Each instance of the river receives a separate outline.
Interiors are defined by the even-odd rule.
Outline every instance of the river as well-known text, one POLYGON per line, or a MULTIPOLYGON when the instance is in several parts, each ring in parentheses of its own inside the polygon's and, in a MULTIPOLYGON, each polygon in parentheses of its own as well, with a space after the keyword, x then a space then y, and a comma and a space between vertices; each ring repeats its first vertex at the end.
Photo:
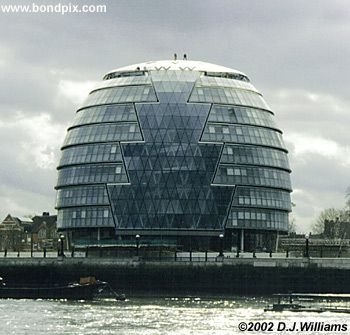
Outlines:
POLYGON ((237 328, 240 322, 253 323, 255 327, 263 327, 264 321, 270 330, 263 333, 271 334, 350 334, 350 320, 347 314, 320 313, 264 312, 264 307, 272 301, 268 298, 237 297, 225 298, 205 298, 194 297, 180 298, 170 297, 164 298, 132 297, 124 302, 107 299, 87 301, 23 300, 0 300, 0 335, 19 335, 28 334, 39 335, 44 334, 95 335, 113 334, 124 335, 142 334, 147 335, 188 334, 199 335, 258 334, 262 331, 241 331, 237 328), (291 330, 295 321, 298 328, 303 323, 313 322, 313 331, 292 330, 288 332, 278 331, 277 327, 287 326, 291 330), (326 324, 339 324, 343 327, 341 331, 330 332, 323 329, 326 324))

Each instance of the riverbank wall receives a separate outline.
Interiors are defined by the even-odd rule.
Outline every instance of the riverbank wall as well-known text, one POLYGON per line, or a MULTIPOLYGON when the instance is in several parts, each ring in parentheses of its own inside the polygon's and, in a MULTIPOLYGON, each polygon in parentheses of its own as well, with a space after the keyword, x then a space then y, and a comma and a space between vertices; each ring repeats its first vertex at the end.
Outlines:
POLYGON ((214 261, 146 261, 135 257, 130 259, 96 258, 4 258, 0 259, 0 275, 9 285, 38 284, 42 285, 78 281, 80 277, 92 275, 101 280, 107 281, 116 290, 130 293, 171 294, 202 294, 206 295, 215 294, 233 295, 238 294, 262 294, 297 292, 324 293, 350 293, 350 259, 334 258, 336 259, 280 258, 251 259, 239 258, 231 259, 219 258, 214 261))

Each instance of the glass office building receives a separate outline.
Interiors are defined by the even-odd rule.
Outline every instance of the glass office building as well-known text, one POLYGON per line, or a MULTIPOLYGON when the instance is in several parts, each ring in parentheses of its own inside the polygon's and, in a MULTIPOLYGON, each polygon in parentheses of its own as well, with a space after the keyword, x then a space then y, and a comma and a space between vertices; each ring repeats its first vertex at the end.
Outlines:
POLYGON ((194 250, 215 248, 219 236, 224 234, 225 248, 238 248, 248 250, 270 249, 279 233, 288 232, 288 215, 291 209, 290 193, 291 189, 289 164, 281 130, 276 126, 273 113, 259 92, 244 73, 229 68, 202 62, 183 60, 148 62, 125 67, 107 73, 78 110, 65 138, 58 170, 57 195, 58 229, 68 233, 74 243, 84 242, 113 243, 134 241, 136 235, 140 235, 143 243, 167 242, 185 248, 194 250))

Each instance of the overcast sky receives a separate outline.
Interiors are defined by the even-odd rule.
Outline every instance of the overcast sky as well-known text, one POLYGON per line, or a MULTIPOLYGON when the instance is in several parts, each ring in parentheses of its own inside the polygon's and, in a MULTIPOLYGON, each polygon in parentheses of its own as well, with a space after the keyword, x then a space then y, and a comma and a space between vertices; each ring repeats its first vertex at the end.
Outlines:
MULTIPOLYGON (((75 111, 95 82, 111 69, 139 62, 172 58, 173 53, 187 53, 191 60, 199 60, 219 64, 245 72, 275 112, 278 124, 284 132, 284 139, 289 151, 293 189, 292 200, 296 205, 292 213, 299 231, 308 232, 322 209, 330 207, 343 207, 346 188, 350 185, 350 9, 348 1, 294 1, 176 0, 113 0, 72 0, 42 1, 36 0, 37 4, 77 3, 82 4, 106 4, 107 14, 0 14, 0 221, 9 213, 19 216, 47 211, 54 212, 56 169, 66 129, 73 119, 75 111)), ((20 4, 34 2, 18 0, 20 4)), ((7 0, 13 5, 16 0, 7 0)))

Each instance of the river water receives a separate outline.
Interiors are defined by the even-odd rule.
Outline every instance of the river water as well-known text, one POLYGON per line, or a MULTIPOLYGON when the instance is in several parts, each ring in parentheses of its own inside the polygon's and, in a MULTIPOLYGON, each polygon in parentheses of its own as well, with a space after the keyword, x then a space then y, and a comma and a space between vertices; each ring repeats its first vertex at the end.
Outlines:
POLYGON ((268 298, 237 297, 225 298, 201 298, 197 297, 183 298, 155 298, 143 297, 141 298, 131 298, 124 302, 107 299, 91 301, 80 301, 76 302, 48 300, 0 300, 0 335, 45 334, 53 335, 57 334, 84 335, 96 334, 100 335, 109 334, 127 335, 140 334, 150 335, 183 334, 203 335, 258 334, 350 334, 350 319, 348 314, 322 313, 301 313, 285 312, 281 313, 269 312, 264 312, 264 307, 272 301, 268 298), (261 327, 265 321, 271 331, 241 331, 237 328, 240 322, 252 323, 257 327, 261 327), (313 322, 317 330, 310 331, 292 330, 295 321, 297 327, 304 322, 313 322), (344 330, 331 332, 321 329, 327 324, 341 324, 344 330), (290 331, 280 331, 276 328, 285 326, 289 327, 290 331))

